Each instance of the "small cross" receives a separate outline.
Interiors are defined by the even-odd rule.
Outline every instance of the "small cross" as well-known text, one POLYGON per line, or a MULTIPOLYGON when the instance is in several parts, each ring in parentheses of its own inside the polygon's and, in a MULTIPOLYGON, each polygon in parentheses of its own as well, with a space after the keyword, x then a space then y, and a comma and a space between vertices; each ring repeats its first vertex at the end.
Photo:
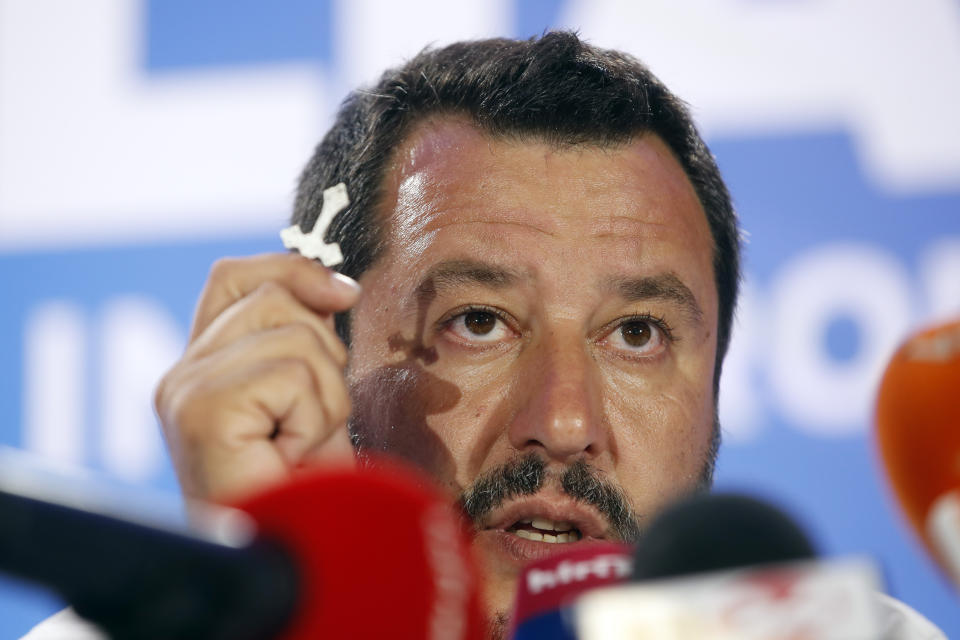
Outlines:
POLYGON ((284 246, 288 249, 295 249, 303 256, 312 259, 318 259, 327 267, 332 267, 343 262, 343 257, 339 244, 335 243, 325 244, 324 236, 334 217, 350 203, 345 184, 342 182, 323 191, 323 202, 320 214, 312 229, 309 233, 304 233, 297 224, 281 230, 280 235, 284 246))

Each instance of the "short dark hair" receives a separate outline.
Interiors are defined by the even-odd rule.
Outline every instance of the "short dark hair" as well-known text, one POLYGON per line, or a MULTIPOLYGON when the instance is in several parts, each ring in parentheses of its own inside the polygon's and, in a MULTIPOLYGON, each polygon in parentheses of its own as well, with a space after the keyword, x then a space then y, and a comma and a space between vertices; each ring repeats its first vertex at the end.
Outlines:
MULTIPOLYGON (((438 49, 426 49, 402 66, 385 72, 374 87, 352 92, 343 103, 334 122, 301 175, 292 220, 302 228, 311 229, 320 212, 323 190, 340 182, 347 184, 352 203, 333 220, 326 241, 339 243, 345 258, 340 271, 356 279, 378 259, 385 245, 376 215, 392 154, 415 124, 435 115, 467 116, 483 133, 498 138, 534 139, 557 145, 619 146, 649 132, 659 136, 670 148, 685 171, 705 211, 713 239, 713 267, 719 302, 718 332, 714 387, 717 391, 723 358, 729 344, 740 279, 740 246, 736 214, 714 158, 700 136, 683 102, 671 93, 641 62, 626 54, 589 45, 572 32, 558 31, 524 41, 493 39, 457 43, 438 49)), ((344 316, 336 318, 339 335, 349 344, 349 320, 344 316)))

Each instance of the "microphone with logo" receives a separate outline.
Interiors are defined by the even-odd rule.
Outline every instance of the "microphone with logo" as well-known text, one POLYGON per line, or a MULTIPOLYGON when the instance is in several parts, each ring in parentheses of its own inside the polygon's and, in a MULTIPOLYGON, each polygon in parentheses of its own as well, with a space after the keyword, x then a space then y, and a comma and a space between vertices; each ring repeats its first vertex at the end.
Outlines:
POLYGON ((882 378, 877 397, 875 418, 877 443, 891 484, 905 514, 928 549, 956 584, 960 586, 960 396, 960 319, 916 333, 906 340, 893 355, 882 378))
POLYGON ((449 502, 417 473, 392 464, 361 470, 326 471, 307 475, 248 499, 237 509, 213 506, 198 510, 206 524, 197 530, 176 530, 113 514, 110 501, 93 500, 90 492, 68 496, 12 473, 8 464, 0 468, 0 570, 56 590, 77 612, 117 639, 205 638, 210 640, 348 638, 401 638, 413 640, 479 640, 484 633, 477 580, 464 527, 449 502))
POLYGON ((630 584, 591 591, 578 600, 576 607, 577 637, 583 640, 642 638, 689 640, 876 640, 879 631, 875 608, 875 593, 880 584, 879 572, 871 562, 862 559, 816 560, 813 545, 797 524, 779 509, 754 498, 730 494, 695 496, 667 508, 648 528, 638 542, 630 584))
POLYGON ((611 543, 591 543, 532 563, 525 567, 518 582, 509 636, 513 640, 533 640, 538 639, 575 640, 576 634, 573 605, 586 590, 622 583, 629 577, 632 565, 633 547, 625 544, 611 543))

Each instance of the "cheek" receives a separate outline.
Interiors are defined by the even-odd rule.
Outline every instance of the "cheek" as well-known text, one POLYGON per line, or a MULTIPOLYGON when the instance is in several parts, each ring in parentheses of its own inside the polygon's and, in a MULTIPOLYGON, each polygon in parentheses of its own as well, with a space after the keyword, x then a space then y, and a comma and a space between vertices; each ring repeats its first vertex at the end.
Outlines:
POLYGON ((414 361, 372 369, 361 378, 351 380, 351 393, 354 410, 351 419, 351 429, 359 441, 360 450, 384 453, 399 457, 418 467, 444 485, 451 485, 455 476, 455 463, 447 445, 428 424, 430 416, 448 413, 458 405, 462 394, 457 386, 433 375, 414 361))
POLYGON ((614 438, 613 452, 617 460, 617 478, 633 500, 639 512, 648 513, 656 510, 670 500, 691 489, 699 483, 709 455, 713 429, 713 402, 710 384, 670 383, 666 381, 647 382, 641 388, 620 390, 608 396, 607 412, 614 438))
POLYGON ((499 375, 479 376, 472 382, 463 382, 464 399, 453 412, 435 418, 432 422, 438 432, 444 433, 458 462, 459 479, 466 487, 476 481, 478 475, 491 464, 491 458, 498 460, 505 442, 504 435, 517 412, 516 403, 511 401, 511 378, 504 371, 499 375))

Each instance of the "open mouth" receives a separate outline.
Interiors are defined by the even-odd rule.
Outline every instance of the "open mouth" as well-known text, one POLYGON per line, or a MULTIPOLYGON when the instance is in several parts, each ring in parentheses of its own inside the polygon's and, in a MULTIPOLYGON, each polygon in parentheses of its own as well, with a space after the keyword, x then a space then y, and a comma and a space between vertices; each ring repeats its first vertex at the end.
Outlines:
POLYGON ((582 539, 581 531, 568 522, 556 521, 542 518, 520 519, 507 529, 507 531, 523 539, 558 544, 576 542, 582 539))

